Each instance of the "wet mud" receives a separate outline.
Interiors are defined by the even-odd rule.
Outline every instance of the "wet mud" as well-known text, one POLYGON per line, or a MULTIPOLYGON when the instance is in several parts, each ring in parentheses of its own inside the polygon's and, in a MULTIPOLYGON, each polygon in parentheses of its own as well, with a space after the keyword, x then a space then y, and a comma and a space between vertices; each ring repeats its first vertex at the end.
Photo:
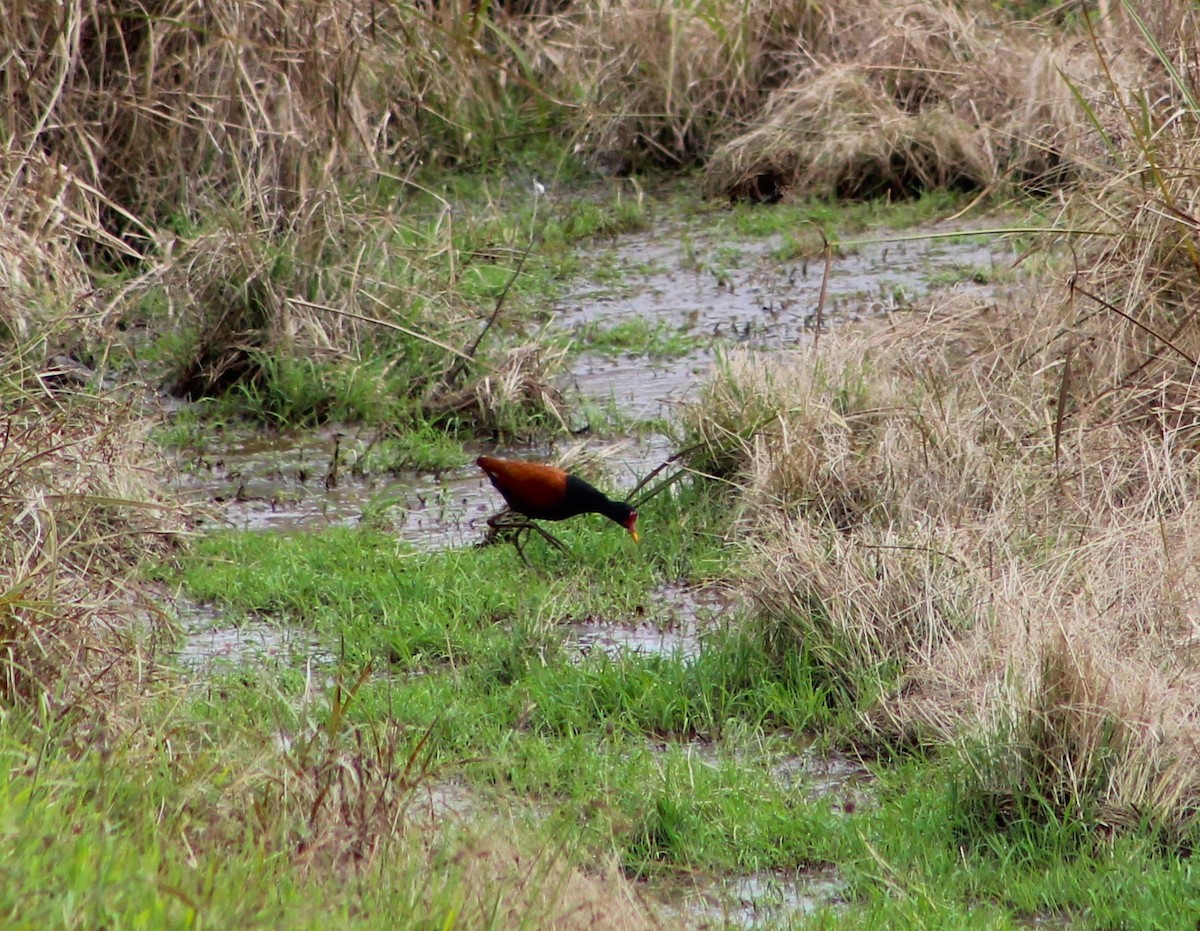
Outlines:
POLYGON ((766 871, 721 878, 697 878, 690 886, 672 891, 666 914, 684 922, 687 927, 698 929, 752 929, 789 927, 817 909, 841 904, 845 883, 833 868, 821 868, 790 871, 766 871))
POLYGON ((729 610, 734 603, 734 596, 723 588, 664 585, 652 592, 647 604, 639 608, 637 621, 632 623, 627 619, 589 618, 569 624, 565 629, 565 641, 569 650, 576 650, 579 656, 585 658, 599 653, 618 659, 622 654, 675 656, 689 661, 699 655, 703 632, 709 628, 716 617, 729 610))

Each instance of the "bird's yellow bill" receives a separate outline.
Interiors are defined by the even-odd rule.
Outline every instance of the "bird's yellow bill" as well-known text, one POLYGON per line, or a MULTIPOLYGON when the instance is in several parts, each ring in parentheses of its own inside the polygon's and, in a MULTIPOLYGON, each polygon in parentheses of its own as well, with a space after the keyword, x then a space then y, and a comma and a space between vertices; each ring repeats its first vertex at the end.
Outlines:
POLYGON ((641 540, 637 530, 630 528, 629 533, 636 544, 641 540))

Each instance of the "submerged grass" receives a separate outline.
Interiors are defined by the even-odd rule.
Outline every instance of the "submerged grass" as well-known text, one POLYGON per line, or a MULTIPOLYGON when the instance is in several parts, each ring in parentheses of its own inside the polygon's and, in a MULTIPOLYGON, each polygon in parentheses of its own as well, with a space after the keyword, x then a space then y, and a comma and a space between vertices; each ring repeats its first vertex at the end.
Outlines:
POLYGON ((708 341, 694 332, 691 328, 674 326, 665 322, 652 322, 642 316, 609 326, 598 323, 588 323, 574 330, 569 337, 569 344, 573 349, 611 355, 644 357, 651 360, 677 358, 687 355, 706 345, 708 341))

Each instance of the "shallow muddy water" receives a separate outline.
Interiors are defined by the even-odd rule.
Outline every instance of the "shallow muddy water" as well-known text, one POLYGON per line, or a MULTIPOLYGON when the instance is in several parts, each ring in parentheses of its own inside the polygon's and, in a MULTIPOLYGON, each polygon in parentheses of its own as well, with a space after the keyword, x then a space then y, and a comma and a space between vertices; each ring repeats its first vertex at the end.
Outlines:
POLYGON ((188 456, 180 462, 179 490, 185 498, 206 506, 207 520, 236 528, 290 530, 354 524, 376 515, 404 539, 422 548, 466 545, 478 539, 473 522, 496 511, 496 494, 476 467, 438 473, 416 471, 367 475, 355 474, 354 465, 371 441, 371 435, 346 428, 328 427, 320 430, 288 432, 267 436, 253 431, 229 432, 224 446, 188 456), (336 446, 339 455, 336 482, 329 481, 336 446))
MULTIPOLYGON (((206 453, 193 452, 180 460, 176 489, 184 499, 202 506, 199 523, 244 529, 299 530, 374 521, 421 550, 468 546, 483 539, 486 519, 500 509, 504 501, 473 462, 437 473, 417 470, 357 474, 353 466, 370 443, 370 435, 347 428, 328 427, 320 430, 287 432, 266 436, 256 430, 229 431, 223 444, 206 453), (336 433, 339 466, 336 483, 326 482, 334 457, 336 433)), ((607 485, 614 492, 633 487, 641 477, 673 453, 668 440, 659 434, 616 441, 607 485)), ((529 458, 552 458, 549 449, 499 450, 481 445, 474 452, 529 458)))
POLYGON ((733 594, 716 587, 699 588, 681 585, 664 585, 652 592, 647 604, 640 608, 638 620, 632 624, 628 619, 588 618, 566 626, 566 643, 584 658, 598 651, 615 658, 623 654, 678 656, 686 660, 695 658, 700 652, 702 633, 718 615, 728 610, 734 602, 733 594))
MULTIPOLYGON (((681 226, 623 237, 615 245, 595 247, 586 264, 621 282, 619 289, 586 278, 556 306, 549 326, 569 333, 636 320, 683 335, 687 351, 670 359, 587 351, 574 355, 564 389, 634 420, 670 420, 706 380, 720 351, 740 346, 782 350, 811 340, 824 271, 824 260, 777 259, 783 238, 734 242, 681 226)), ((370 522, 421 549, 470 546, 483 539, 486 520, 503 501, 472 462, 449 470, 364 473, 358 466, 374 442, 374 431, 332 426, 319 430, 268 435, 258 431, 229 432, 210 439, 205 448, 180 458, 178 488, 182 496, 203 506, 201 522, 243 529, 299 530, 370 522)), ((899 312, 904 302, 927 292, 934 280, 962 279, 952 287, 980 288, 971 278, 984 279, 1013 260, 1008 248, 994 240, 915 239, 920 231, 909 231, 905 242, 886 242, 886 233, 837 255, 830 268, 823 324, 827 328, 868 315, 899 312)), ((588 618, 571 624, 565 635, 580 653, 677 653, 694 657, 713 605, 698 605, 696 593, 676 586, 659 592, 644 618, 588 618)), ((226 628, 214 621, 205 629, 184 618, 191 629, 179 661, 189 668, 218 657, 234 660, 320 652, 319 644, 299 643, 273 626, 226 628)), ((609 491, 627 490, 674 452, 667 436, 653 432, 617 441, 607 484, 609 491)), ((554 458, 550 449, 498 450, 482 445, 468 451, 469 459, 482 452, 538 459, 554 458)), ((952 231, 970 233, 967 224, 957 224, 952 231)))
POLYGON ((175 659, 191 679, 204 679, 219 671, 248 666, 263 667, 277 666, 285 668, 315 665, 328 667, 334 663, 335 657, 311 632, 266 621, 246 621, 231 625, 215 608, 182 601, 176 605, 183 636, 175 659))
POLYGON ((665 911, 671 916, 684 921, 688 928, 703 929, 788 927, 819 908, 838 905, 845 885, 835 870, 830 868, 792 871, 766 871, 731 877, 694 880, 691 886, 674 892, 665 911))
MULTIPOLYGON (((635 418, 668 418, 706 379, 719 352, 740 346, 767 350, 799 347, 813 338, 824 275, 824 258, 777 260, 783 238, 716 244, 682 230, 658 230, 629 236, 593 259, 616 271, 621 287, 584 283, 555 309, 553 325, 582 335, 592 326, 611 327, 638 321, 683 337, 696 348, 673 359, 583 354, 577 359, 572 381, 582 396, 601 401, 611 400, 622 413, 635 418)), ((929 293, 936 281, 957 281, 951 287, 984 293, 988 286, 979 283, 1012 264, 1014 256, 1005 244, 973 238, 912 239, 921 232, 914 229, 900 242, 884 233, 835 256, 831 265, 821 320, 823 329, 869 317, 904 311, 909 302, 929 293)), ((936 233, 969 233, 979 225, 961 223, 936 227, 936 233)))
MULTIPOLYGON (((671 359, 587 351, 575 355, 563 388, 632 420, 670 419, 708 377, 719 352, 742 345, 763 349, 795 347, 811 339, 824 269, 823 260, 778 260, 782 238, 718 244, 681 228, 631 235, 589 256, 588 265, 618 270, 621 289, 585 280, 555 308, 550 326, 568 332, 638 320, 682 334, 692 349, 671 359)), ((421 549, 471 545, 482 537, 484 521, 503 503, 473 464, 437 473, 414 471, 357 475, 353 467, 372 442, 373 432, 330 426, 322 430, 279 434, 231 433, 223 443, 181 458, 178 488, 186 498, 209 506, 210 519, 240 529, 301 529, 374 520, 421 549), (328 483, 337 435, 341 433, 336 483, 328 483)), ((979 289, 969 279, 975 270, 985 277, 1013 259, 1002 244, 960 239, 888 242, 883 235, 834 258, 822 320, 825 327, 871 315, 897 312, 901 303, 928 292, 937 275, 968 278, 954 287, 979 289)), ((669 439, 655 433, 625 440, 608 483, 613 490, 627 489, 672 453, 669 439)), ((530 458, 547 458, 548 449, 501 451, 530 458)), ((474 452, 496 452, 482 446, 474 452)))
MULTIPOLYGON (((780 235, 761 240, 714 244, 694 236, 684 244, 685 230, 658 230, 624 237, 604 254, 603 264, 617 271, 621 287, 585 283, 555 309, 555 325, 571 329, 598 322, 608 327, 635 319, 763 348, 781 347, 806 339, 814 323, 824 274, 824 257, 784 260, 775 257, 784 244, 780 235)), ((1014 256, 1004 244, 968 236, 980 224, 954 223, 929 228, 940 237, 921 239, 919 229, 900 234, 876 233, 836 254, 831 264, 823 318, 826 325, 902 309, 909 302, 928 293, 939 279, 961 279, 954 287, 979 288, 972 278, 989 278, 1013 261, 1014 256), (945 238, 952 233, 963 233, 962 238, 945 238)))

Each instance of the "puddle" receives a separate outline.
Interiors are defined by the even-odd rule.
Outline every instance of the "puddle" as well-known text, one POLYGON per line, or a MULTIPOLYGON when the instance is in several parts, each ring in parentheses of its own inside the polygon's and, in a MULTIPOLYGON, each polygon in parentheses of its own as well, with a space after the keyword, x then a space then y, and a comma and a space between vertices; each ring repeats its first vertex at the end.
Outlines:
POLYGON ((325 649, 311 632, 261 621, 250 621, 234 626, 222 623, 222 618, 217 610, 208 606, 179 604, 184 641, 174 655, 185 673, 196 679, 204 679, 219 671, 249 666, 259 667, 273 665, 290 667, 312 663, 328 666, 334 664, 335 656, 325 649))
POLYGON ((625 653, 640 655, 677 655, 689 660, 699 654, 702 634, 713 618, 728 610, 732 599, 730 594, 718 588, 700 588, 681 585, 663 585, 653 591, 646 605, 639 606, 637 613, 643 619, 633 624, 603 619, 591 618, 565 625, 567 650, 574 648, 585 658, 598 650, 613 658, 625 653))
POLYGON ((664 910, 668 916, 684 922, 687 927, 699 929, 793 927, 805 917, 821 908, 842 904, 845 884, 833 867, 791 871, 765 871, 740 876, 694 881, 690 886, 668 892, 669 903, 664 910))
MULTIPOLYGON (((484 537, 487 518, 502 508, 503 500, 473 461, 439 473, 413 471, 355 476, 351 467, 368 443, 342 427, 337 485, 327 486, 326 477, 333 458, 335 426, 316 431, 300 431, 265 437, 260 434, 233 435, 219 453, 195 453, 181 462, 176 488, 184 499, 209 508, 207 518, 202 511, 199 523, 211 522, 236 529, 287 530, 314 529, 324 526, 351 526, 370 520, 422 550, 472 546, 484 537)), ((624 442, 609 458, 610 466, 605 485, 613 493, 634 487, 641 477, 673 454, 669 441, 659 433, 624 442)), ((554 458, 549 449, 501 450, 480 448, 480 452, 536 459, 554 458)))
MULTIPOLYGON (((824 272, 823 259, 781 261, 774 257, 784 243, 781 235, 760 241, 705 246, 702 236, 685 247, 683 229, 629 235, 605 254, 603 264, 616 269, 622 284, 618 296, 608 286, 584 286, 555 309, 554 327, 580 332, 588 326, 647 321, 695 338, 699 348, 677 359, 648 359, 631 355, 611 357, 585 352, 578 357, 573 379, 579 394, 602 402, 610 399, 623 414, 641 419, 668 417, 705 381, 721 348, 741 346, 767 350, 793 347, 811 340, 824 272)), ((977 273, 986 279, 1015 259, 1007 244, 938 239, 893 243, 875 241, 834 257, 822 317, 824 328, 898 310, 931 291, 935 280, 965 278, 951 287, 987 292, 988 287, 970 280, 977 273)), ((936 226, 937 232, 972 231, 970 223, 936 226)))
POLYGON ((407 541, 423 548, 471 545, 483 532, 476 526, 497 510, 495 492, 475 465, 441 473, 409 472, 354 475, 351 467, 369 443, 343 428, 336 485, 326 481, 332 463, 337 427, 290 433, 265 437, 260 434, 234 435, 219 453, 202 453, 182 462, 178 486, 182 496, 197 503, 215 505, 215 520, 237 529, 290 530, 332 525, 355 525, 364 519, 377 519, 407 541))
POLYGON ((801 791, 809 801, 828 800, 835 811, 851 814, 872 801, 870 788, 875 777, 862 764, 837 753, 821 754, 811 750, 777 763, 773 768, 773 776, 783 786, 801 791))
MULTIPOLYGON (((776 348, 805 339, 814 321, 824 273, 823 258, 781 260, 775 257, 784 244, 783 236, 712 247, 699 236, 685 249, 683 229, 661 230, 626 236, 605 255, 605 264, 616 269, 622 283, 619 297, 609 287, 585 286, 557 308, 555 325, 569 330, 598 322, 607 326, 643 319, 693 334, 753 345, 757 348, 776 348)), ((1010 247, 1002 242, 941 239, 884 242, 897 235, 921 235, 919 229, 898 234, 881 231, 875 239, 833 257, 822 319, 828 326, 895 310, 930 292, 938 280, 959 277, 966 279, 953 287, 984 289, 970 280, 974 272, 988 278, 1015 259, 1010 247)), ((968 234, 985 223, 938 224, 931 232, 968 234)))
POLYGON ((640 420, 671 419, 675 412, 708 377, 715 359, 711 351, 698 351, 677 359, 649 361, 642 357, 631 356, 609 357, 585 352, 577 358, 572 378, 573 387, 580 395, 600 403, 610 403, 624 416, 640 420))
POLYGON ((568 637, 568 647, 573 643, 583 657, 590 656, 596 649, 614 658, 624 653, 643 655, 680 655, 685 658, 693 658, 699 653, 699 634, 694 625, 670 629, 662 629, 649 624, 641 624, 634 626, 590 620, 571 625, 571 632, 568 637))

